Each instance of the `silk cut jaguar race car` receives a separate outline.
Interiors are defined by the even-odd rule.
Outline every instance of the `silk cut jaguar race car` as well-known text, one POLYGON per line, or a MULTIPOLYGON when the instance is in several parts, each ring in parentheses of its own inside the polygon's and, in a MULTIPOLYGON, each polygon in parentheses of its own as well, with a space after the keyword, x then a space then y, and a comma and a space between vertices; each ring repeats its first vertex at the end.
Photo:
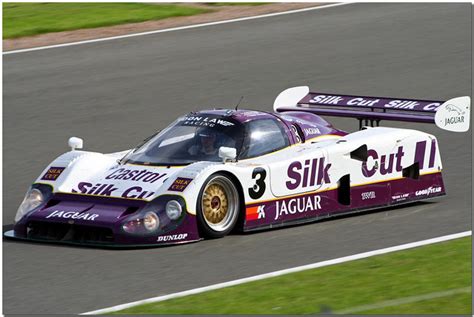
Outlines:
POLYGON ((274 104, 274 112, 218 109, 193 112, 179 118, 167 128, 149 137, 132 150, 108 154, 78 150, 82 147, 82 140, 74 137, 69 140, 70 151, 61 155, 46 167, 29 189, 16 214, 14 229, 5 233, 5 237, 32 240, 102 246, 147 246, 188 243, 205 238, 220 238, 235 230, 251 231, 313 221, 333 216, 398 205, 445 195, 440 154, 436 137, 420 131, 379 126, 380 120, 435 123, 437 110, 452 114, 453 118, 444 118, 446 125, 465 124, 469 117, 470 98, 466 97, 455 98, 446 102, 377 97, 338 95, 312 92, 306 87, 294 87, 281 92, 274 104), (319 115, 358 118, 361 130, 350 134, 336 128, 319 115))

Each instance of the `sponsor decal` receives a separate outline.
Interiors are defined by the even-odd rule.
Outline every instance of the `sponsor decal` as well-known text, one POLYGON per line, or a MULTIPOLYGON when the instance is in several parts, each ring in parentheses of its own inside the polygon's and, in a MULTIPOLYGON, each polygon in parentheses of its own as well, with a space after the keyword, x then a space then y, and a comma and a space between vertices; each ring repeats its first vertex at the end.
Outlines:
POLYGON ((376 198, 376 194, 375 191, 368 191, 370 192, 365 192, 361 193, 361 199, 364 200, 374 199, 376 198))
POLYGON ((145 170, 135 170, 120 168, 105 177, 105 179, 124 180, 135 181, 139 181, 147 183, 154 183, 162 178, 168 174, 164 173, 156 173, 145 170))
POLYGON ((177 234, 161 236, 158 237, 157 242, 163 242, 174 241, 178 241, 186 239, 188 235, 187 233, 182 233, 184 234, 177 234))
POLYGON ((178 177, 168 189, 170 191, 174 191, 183 192, 193 179, 185 178, 178 177))
POLYGON ((143 188, 139 186, 135 186, 127 189, 122 193, 121 197, 125 198, 129 198, 142 199, 147 198, 153 195, 155 193, 153 192, 143 190, 143 188))
MULTIPOLYGON (((80 182, 77 186, 77 188, 72 189, 72 193, 79 193, 91 195, 108 196, 113 196, 113 193, 119 189, 114 184, 98 183, 95 184, 87 182, 80 182)), ((120 197, 126 198, 143 199, 152 196, 154 192, 144 190, 141 186, 134 186, 124 190, 120 197)))
POLYGON ((469 130, 470 118, 470 97, 458 97, 451 100, 439 107, 435 115, 435 122, 438 127, 445 130, 456 132, 464 132, 469 130))
MULTIPOLYGON (((302 161, 295 161, 290 164, 287 170, 287 175, 289 180, 285 182, 286 186, 289 190, 300 188, 312 187, 316 185, 327 184, 331 182, 329 173, 332 163, 325 163, 325 158, 321 157, 302 161)), ((368 157, 366 161, 362 162, 361 166, 363 177, 370 178, 378 173, 381 175, 391 174, 395 172, 399 172, 403 171, 402 160, 405 154, 403 146, 400 146, 391 153, 385 154, 379 154, 375 149, 368 149, 367 153, 368 157)), ((427 141, 420 141, 415 144, 415 153, 413 162, 417 162, 420 170, 426 166, 433 169, 435 163, 436 153, 436 141, 432 140, 428 145, 432 147, 429 152, 429 157, 428 164, 425 164, 425 155, 427 147, 427 141)))
POLYGON ((332 164, 325 164, 325 157, 309 159, 303 162, 297 161, 292 162, 289 166, 287 171, 287 175, 289 179, 285 184, 289 190, 293 190, 300 187, 302 188, 311 187, 315 185, 320 185, 323 183, 330 183, 330 180, 328 172, 332 164))
POLYGON ((372 106, 378 103, 381 99, 365 98, 354 98, 347 100, 343 96, 325 95, 315 95, 310 101, 310 103, 313 103, 329 105, 336 105, 343 104, 358 106, 372 106))
POLYGON ((203 116, 188 116, 190 117, 185 117, 184 120, 183 125, 202 126, 211 127, 211 128, 216 126, 225 126, 225 127, 234 125, 234 123, 218 118, 207 117, 203 116))
POLYGON ((405 193, 403 194, 393 195, 391 198, 396 201, 401 201, 405 200, 409 197, 409 193, 405 193))
POLYGON ((293 198, 288 200, 276 201, 276 207, 275 220, 277 220, 283 216, 288 215, 293 215, 299 213, 305 213, 309 211, 321 210, 321 196, 317 195, 309 195, 293 198))
POLYGON ((381 108, 406 109, 407 110, 422 110, 434 112, 441 104, 440 102, 434 102, 410 100, 390 99, 383 98, 365 97, 348 96, 332 95, 316 94, 308 101, 309 103, 325 105, 354 106, 374 107, 381 108))
MULTIPOLYGON (((382 175, 386 175, 395 172, 400 172, 403 170, 402 159, 405 154, 403 147, 401 145, 397 150, 391 153, 381 155, 376 151, 372 149, 368 149, 368 160, 362 163, 362 173, 365 177, 369 178, 373 176, 378 172, 382 175)), ((425 167, 425 156, 427 145, 427 141, 418 141, 415 146, 415 153, 413 162, 418 164, 420 170, 425 167)), ((434 140, 430 143, 431 149, 429 155, 428 168, 434 167, 436 152, 436 143, 434 140)))
POLYGON ((448 105, 447 103, 446 108, 449 112, 455 112, 456 115, 461 116, 465 114, 465 111, 464 111, 459 107, 455 105, 449 104, 448 105))
POLYGON ((442 189, 441 187, 437 187, 431 186, 425 189, 416 191, 415 194, 417 196, 427 196, 436 193, 440 193, 442 189))
POLYGON ((320 128, 305 128, 303 129, 305 136, 316 134, 321 134, 320 130, 318 129, 320 128))
POLYGON ((56 218, 73 219, 80 220, 78 219, 90 221, 95 221, 95 219, 100 216, 97 214, 84 213, 71 211, 63 211, 57 210, 45 217, 48 219, 49 218, 56 218))
POLYGON ((460 107, 459 107, 455 105, 449 104, 445 106, 446 110, 452 115, 449 117, 444 118, 444 124, 445 126, 459 123, 464 123, 464 117, 465 111, 462 111, 460 107))
POLYGON ((254 220, 265 219, 265 205, 260 205, 258 206, 250 207, 246 208, 246 220, 254 220))
POLYGON ((376 150, 370 149, 368 151, 368 160, 362 163, 362 174, 366 177, 373 177, 378 170, 382 176, 384 175, 392 173, 395 171, 400 172, 403 168, 401 164, 402 158, 404 155, 403 147, 398 147, 397 152, 383 155, 379 155, 376 150))
POLYGON ((453 124, 462 123, 464 122, 464 116, 457 116, 453 117, 445 118, 444 126, 445 124, 445 126, 453 124))
MULTIPOLYGON (((420 103, 416 101, 398 100, 393 100, 382 106, 387 108, 404 109, 413 110, 417 109, 420 104, 420 103)), ((434 110, 441 104, 439 103, 431 103, 423 107, 424 110, 434 110)))
POLYGON ((59 177, 64 170, 66 168, 62 167, 50 167, 46 173, 42 176, 41 180, 45 180, 54 181, 59 177))

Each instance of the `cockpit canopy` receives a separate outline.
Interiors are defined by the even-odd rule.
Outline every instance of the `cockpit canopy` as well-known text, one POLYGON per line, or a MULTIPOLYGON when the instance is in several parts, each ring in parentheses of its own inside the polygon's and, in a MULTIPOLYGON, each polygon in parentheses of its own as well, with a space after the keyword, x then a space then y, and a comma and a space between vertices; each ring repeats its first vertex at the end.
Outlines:
POLYGON ((242 122, 229 116, 216 115, 212 114, 197 113, 181 117, 165 129, 145 140, 128 154, 124 157, 123 162, 130 163, 152 165, 185 165, 200 161, 221 161, 219 154, 219 147, 225 147, 235 148, 237 152, 237 159, 251 158, 270 153, 288 146, 290 142, 281 122, 271 117, 242 122))

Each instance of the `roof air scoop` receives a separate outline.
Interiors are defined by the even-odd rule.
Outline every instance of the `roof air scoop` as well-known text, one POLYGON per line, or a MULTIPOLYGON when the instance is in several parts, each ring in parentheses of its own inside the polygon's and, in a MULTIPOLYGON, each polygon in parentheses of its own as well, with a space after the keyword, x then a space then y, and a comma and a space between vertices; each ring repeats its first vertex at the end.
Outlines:
POLYGON ((301 101, 309 92, 309 86, 299 86, 295 87, 289 88, 281 92, 277 97, 274 102, 273 109, 277 112, 279 108, 284 107, 296 107, 299 101, 301 101))

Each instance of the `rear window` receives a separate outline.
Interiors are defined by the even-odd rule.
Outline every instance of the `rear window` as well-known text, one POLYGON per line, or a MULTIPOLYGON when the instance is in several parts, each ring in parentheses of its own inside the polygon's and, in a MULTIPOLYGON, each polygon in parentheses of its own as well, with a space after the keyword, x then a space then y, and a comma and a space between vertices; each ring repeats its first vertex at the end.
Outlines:
POLYGON ((259 120, 251 121, 245 124, 245 134, 246 134, 244 143, 240 157, 242 159, 256 157, 276 151, 286 147, 289 145, 289 141, 285 131, 278 121, 271 119, 259 120))

